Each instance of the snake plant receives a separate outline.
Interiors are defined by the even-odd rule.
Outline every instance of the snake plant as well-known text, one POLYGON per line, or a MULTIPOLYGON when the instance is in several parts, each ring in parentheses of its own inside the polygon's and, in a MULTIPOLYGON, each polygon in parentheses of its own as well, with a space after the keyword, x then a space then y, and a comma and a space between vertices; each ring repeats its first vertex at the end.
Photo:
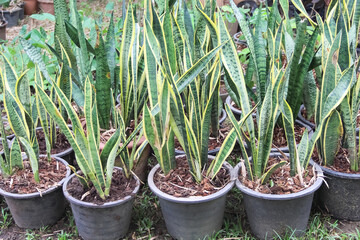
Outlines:
MULTIPOLYGON (((255 129, 253 119, 243 117, 240 122, 237 122, 233 114, 227 105, 226 110, 233 125, 240 144, 241 150, 245 163, 249 179, 266 183, 270 176, 276 169, 285 164, 284 160, 272 166, 268 171, 268 162, 273 136, 273 131, 281 112, 284 126, 288 140, 290 151, 291 174, 294 175, 297 169, 300 171, 304 167, 297 167, 300 163, 302 166, 307 165, 312 153, 315 143, 320 136, 321 128, 318 129, 308 143, 307 134, 304 135, 299 147, 299 156, 295 154, 296 150, 293 129, 293 113, 289 104, 285 101, 286 97, 289 78, 293 60, 299 65, 299 58, 294 58, 294 53, 289 55, 287 64, 283 66, 279 62, 279 55, 281 52, 281 40, 284 34, 283 27, 276 24, 274 30, 269 29, 267 35, 268 53, 266 68, 263 68, 265 75, 263 78, 266 82, 257 81, 257 84, 263 85, 263 90, 259 88, 259 94, 257 110, 257 132, 255 129), (250 164, 248 153, 245 148, 245 141, 253 157, 250 164), (265 91, 263 98, 262 91, 265 91)), ((236 55, 236 49, 233 43, 228 43, 222 49, 222 61, 226 70, 228 84, 232 89, 234 98, 242 108, 247 117, 251 111, 249 101, 250 96, 246 90, 245 80, 247 76, 244 76, 239 60, 236 55)), ((326 117, 330 115, 331 111, 339 105, 351 83, 351 79, 348 72, 344 72, 344 74, 338 77, 339 81, 334 84, 334 89, 324 103, 323 115, 320 124, 324 126, 326 117)), ((263 63, 261 60, 263 56, 256 53, 255 42, 249 42, 249 48, 254 51, 253 55, 255 66, 259 67, 263 63)), ((231 37, 225 29, 220 33, 221 41, 225 41, 231 37)), ((253 38, 253 34, 249 28, 243 28, 244 33, 249 35, 249 39, 253 38)), ((221 32, 224 21, 219 21, 219 28, 221 32)), ((261 71, 256 78, 260 79, 261 71)), ((240 21, 246 21, 240 16, 240 21)), ((245 26, 246 22, 241 23, 245 26)))
POLYGON ((65 120, 52 100, 38 84, 36 86, 41 101, 48 113, 57 124, 68 140, 74 150, 77 162, 84 176, 78 175, 80 181, 86 189, 89 187, 89 182, 92 182, 99 196, 103 199, 109 196, 111 182, 114 166, 116 156, 120 154, 125 174, 127 177, 131 177, 131 169, 133 165, 134 157, 140 155, 133 151, 129 157, 129 152, 124 152, 128 145, 140 130, 140 126, 127 138, 125 132, 126 126, 121 122, 115 132, 106 143, 100 153, 100 127, 96 101, 97 101, 96 95, 94 87, 88 78, 85 82, 85 96, 84 109, 86 124, 86 130, 83 129, 81 122, 69 100, 67 98, 65 93, 55 84, 53 86, 59 100, 66 110, 72 125, 72 132, 69 128, 65 120))
MULTIPOLYGON (((7 114, 9 124, 15 135, 15 139, 11 146, 10 156, 4 141, 3 142, 5 149, 5 162, 2 158, 3 173, 11 174, 15 166, 22 167, 22 161, 20 147, 20 143, 26 152, 31 165, 32 170, 34 174, 35 181, 39 182, 38 168, 39 146, 35 130, 39 119, 45 136, 47 157, 50 162, 51 159, 50 152, 55 141, 56 136, 54 132, 54 126, 48 117, 44 108, 36 94, 32 99, 29 81, 24 71, 19 77, 13 67, 5 56, 3 55, 5 66, 5 70, 3 74, 0 69, 1 80, 4 86, 3 93, 3 97, 4 107, 7 114)), ((37 83, 42 84, 41 77, 36 69, 34 78, 37 83)), ((1 126, 2 136, 6 136, 3 127, 1 126)))
MULTIPOLYGON (((213 44, 214 47, 205 53, 193 58, 194 53, 189 42, 194 40, 189 33, 193 31, 192 26, 185 26, 184 22, 189 20, 186 10, 186 5, 177 5, 176 12, 171 11, 169 5, 165 5, 162 21, 151 3, 147 0, 146 4, 149 10, 145 14, 144 30, 145 34, 145 66, 150 108, 144 107, 144 132, 156 155, 161 167, 166 174, 175 167, 174 154, 174 134, 175 134, 186 153, 190 168, 198 182, 202 179, 201 170, 207 160, 208 144, 210 129, 210 120, 213 109, 214 94, 217 94, 220 74, 220 68, 219 57, 215 57, 222 45, 218 46, 218 35, 216 31, 212 32, 214 38, 204 38, 203 44, 213 44), (205 91, 200 83, 204 69, 210 69, 208 80, 210 97, 204 99, 204 109, 200 109, 198 104, 202 99, 197 99, 200 91, 205 91), (179 94, 189 85, 191 97, 194 102, 191 107, 191 115, 197 114, 197 117, 187 117, 184 110, 184 102, 179 94), (154 114, 150 109, 157 109, 158 114, 154 114), (196 130, 193 126, 197 126, 196 130)), ((206 27, 206 21, 213 22, 209 19, 204 22, 206 27)), ((201 14, 205 15, 200 9, 201 14)))
POLYGON ((329 6, 325 23, 317 16, 322 34, 322 78, 319 79, 321 86, 316 110, 315 121, 318 128, 320 120, 323 118, 324 103, 328 97, 329 93, 334 89, 334 85, 338 82, 340 77, 345 74, 349 75, 352 80, 351 87, 346 92, 346 96, 338 108, 334 110, 326 120, 326 124, 317 145, 320 158, 323 164, 327 166, 332 165, 340 148, 347 148, 351 171, 359 171, 359 149, 357 149, 356 135, 357 119, 360 103, 359 90, 360 92, 360 79, 357 78, 356 71, 359 67, 359 61, 356 57, 356 47, 358 43, 360 7, 360 2, 332 1, 329 6))
MULTIPOLYGON (((279 68, 284 64, 290 64, 289 74, 286 75, 286 86, 285 96, 295 115, 299 110, 301 103, 305 102, 309 109, 309 113, 314 107, 316 99, 310 94, 315 91, 309 76, 313 69, 319 65, 320 57, 315 56, 316 50, 315 45, 318 38, 318 28, 313 29, 311 35, 307 31, 308 20, 300 20, 299 16, 296 17, 296 37, 293 37, 294 33, 289 24, 290 20, 287 15, 288 9, 285 1, 279 1, 285 16, 285 21, 281 18, 278 7, 278 1, 275 0, 273 6, 270 11, 266 8, 267 20, 265 23, 260 22, 260 14, 258 14, 256 23, 253 26, 254 30, 250 26, 252 25, 238 9, 235 4, 231 1, 232 8, 244 34, 246 40, 250 50, 250 59, 245 76, 246 83, 250 83, 255 76, 256 93, 256 97, 252 96, 253 100, 261 104, 264 98, 268 84, 268 77, 270 70, 271 58, 277 59, 279 68), (287 59, 283 61, 284 56, 287 59)), ((233 95, 233 86, 229 85, 228 90, 236 104, 239 104, 238 97, 233 95)), ((249 90, 249 94, 253 93, 249 90)))
MULTIPOLYGON (((64 17, 64 34, 68 36, 76 46, 76 64, 67 64, 75 84, 73 97, 77 103, 83 104, 82 98, 84 90, 84 79, 89 78, 96 88, 98 109, 100 116, 100 127, 104 129, 111 129, 111 124, 117 124, 111 117, 114 109, 109 108, 119 92, 120 94, 119 102, 121 115, 127 127, 133 119, 136 128, 139 117, 147 97, 145 76, 143 51, 140 46, 140 26, 136 17, 133 5, 129 3, 126 13, 123 17, 124 22, 123 33, 119 49, 116 49, 117 44, 115 36, 115 24, 113 14, 111 17, 107 32, 106 39, 103 38, 101 28, 97 25, 95 26, 97 34, 95 46, 92 46, 89 40, 85 38, 81 17, 76 7, 76 2, 72 0, 71 4, 70 19, 68 13, 59 12, 59 18, 64 17), (94 72, 95 78, 93 82, 92 70, 91 66, 95 66, 94 72), (119 67, 116 66, 119 59, 119 67)), ((66 53, 71 53, 72 49, 68 46, 62 46, 66 53)), ((69 54, 70 63, 72 58, 69 54)))
MULTIPOLYGON (((66 0, 54 0, 55 18, 55 30, 54 34, 55 38, 55 49, 58 56, 58 60, 60 65, 65 64, 65 66, 71 66, 76 70, 76 61, 75 56, 71 48, 70 41, 66 33, 65 25, 65 21, 69 20, 67 5, 66 0), (63 47, 67 52, 68 58, 62 57, 63 47)), ((72 99, 72 88, 71 73, 67 67, 62 67, 59 82, 60 86, 65 93, 68 99, 72 99)))

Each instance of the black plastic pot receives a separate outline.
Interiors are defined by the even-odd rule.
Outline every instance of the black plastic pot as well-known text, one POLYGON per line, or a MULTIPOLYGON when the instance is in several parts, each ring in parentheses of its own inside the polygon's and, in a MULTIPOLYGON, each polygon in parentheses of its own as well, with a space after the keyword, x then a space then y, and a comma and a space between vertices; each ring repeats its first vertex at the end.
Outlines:
POLYGON ((343 173, 328 169, 313 162, 310 163, 320 167, 324 173, 325 179, 324 179, 327 184, 323 185, 318 192, 318 200, 321 206, 326 210, 335 218, 339 219, 343 219, 353 221, 360 221, 360 174, 355 174, 343 173))
POLYGON ((301 105, 300 110, 298 114, 297 118, 302 122, 313 129, 317 128, 316 127, 316 125, 308 120, 302 116, 301 111, 306 107, 303 105, 301 105))
MULTIPOLYGON (((306 189, 297 193, 283 195, 265 194, 254 191, 244 186, 237 177, 236 185, 243 195, 243 197, 245 208, 252 232, 260 239, 271 239, 276 236, 283 236, 287 233, 291 232, 298 237, 304 234, 306 230, 315 191, 322 185, 322 172, 320 167, 315 167, 318 177, 313 185, 306 189)), ((235 172, 238 174, 240 170, 240 163, 235 167, 235 172)), ((279 156, 279 153, 271 153, 271 156, 279 156)))
MULTIPOLYGON (((6 138, 11 141, 15 136, 15 134, 10 134, 12 135, 7 135, 6 138)), ((8 121, 7 117, 2 117, 2 121, 7 124, 8 124, 8 121)), ((1 140, 1 135, 0 138, 1 140)))
POLYGON ((233 37, 235 43, 237 44, 241 44, 247 46, 248 46, 246 41, 244 40, 239 40, 240 37, 238 36, 243 34, 241 33, 243 32, 238 32, 234 34, 233 37))
MULTIPOLYGON (((66 198, 70 203, 79 235, 85 240, 112 240, 119 239, 127 233, 130 223, 132 211, 133 203, 140 186, 139 180, 137 178, 137 185, 131 194, 122 199, 100 205, 81 201, 71 196, 67 190, 67 185, 71 179, 75 177, 73 173, 65 182, 63 186, 63 191, 66 198)), ((122 169, 120 168, 114 167, 117 169, 122 169)))
POLYGON ((12 27, 18 25, 19 18, 20 14, 21 8, 18 7, 10 11, 0 11, 0 15, 2 15, 8 23, 7 27, 12 27))
POLYGON ((116 104, 120 104, 120 94, 118 94, 116 98, 116 104))
POLYGON ((249 9, 250 10, 249 14, 252 15, 254 12, 257 7, 258 9, 258 6, 256 2, 251 0, 244 0, 240 2, 237 6, 239 8, 249 9))
MULTIPOLYGON (((233 102, 230 96, 228 96, 227 100, 226 98, 226 103, 230 108, 234 115, 237 120, 239 121, 241 117, 242 111, 236 108, 232 105, 232 101, 233 102)), ((256 113, 252 113, 252 117, 256 117, 256 113)))
MULTIPOLYGON (((65 178, 55 186, 47 190, 40 193, 39 192, 27 194, 20 194, 10 193, 0 189, 0 194, 4 197, 9 208, 13 218, 17 226, 21 228, 33 229, 37 229, 46 226, 55 224, 64 214, 67 203, 64 197, 61 187, 65 180, 65 178)), ((66 177, 70 176, 70 169, 68 166, 67 162, 60 158, 55 157, 56 160, 67 166, 67 172, 66 177)), ((44 154, 42 157, 46 157, 44 154)))
MULTIPOLYGON (((220 97, 222 101, 223 104, 225 104, 226 100, 229 95, 230 94, 226 91, 225 93, 220 93, 220 97)), ((224 84, 225 84, 224 81, 225 81, 224 78, 225 76, 223 75, 225 74, 221 75, 221 83, 224 84)))
MULTIPOLYGON (((188 240, 203 239, 220 230, 223 222, 223 217, 225 209, 227 193, 231 190, 234 184, 234 181, 229 182, 226 186, 217 192, 208 196, 188 197, 189 198, 176 197, 169 195, 159 190, 154 183, 153 178, 155 173, 160 167, 158 163, 150 172, 148 178, 148 183, 151 190, 159 199, 162 214, 165 220, 167 230, 172 237, 176 239, 188 240)), ((226 161, 223 166, 227 168, 231 175, 231 180, 235 179, 233 169, 226 161)), ((214 156, 209 156, 209 159, 214 159, 214 156)))
MULTIPOLYGON (((219 125, 221 126, 222 123, 226 120, 227 116, 226 112, 223 108, 221 111, 221 118, 219 120, 219 125)), ((217 153, 220 151, 220 148, 215 148, 217 149, 210 150, 208 151, 208 155, 214 156, 218 154, 217 153)), ((175 156, 184 155, 185 153, 184 151, 175 149, 175 156)))
POLYGON ((20 9, 19 14, 19 19, 22 20, 23 20, 25 16, 24 15, 24 9, 25 3, 23 2, 18 5, 20 9))
MULTIPOLYGON (((70 147, 64 151, 56 154, 52 154, 51 156, 56 157, 58 157, 66 161, 67 161, 68 164, 73 165, 73 163, 75 159, 75 155, 73 150, 72 147, 70 147)), ((42 127, 37 127, 36 130, 42 130, 42 127)), ((69 129, 72 129, 71 125, 67 125, 71 128, 69 129)), ((55 127, 58 129, 59 129, 59 127, 55 127)))

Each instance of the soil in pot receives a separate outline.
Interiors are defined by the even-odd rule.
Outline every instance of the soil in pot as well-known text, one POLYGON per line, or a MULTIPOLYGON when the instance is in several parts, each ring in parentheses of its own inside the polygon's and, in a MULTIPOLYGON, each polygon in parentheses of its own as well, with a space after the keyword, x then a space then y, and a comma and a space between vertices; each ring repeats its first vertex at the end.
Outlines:
MULTIPOLYGON (((278 148, 285 148, 288 146, 287 143, 285 130, 284 128, 279 126, 275 126, 273 136, 272 146, 275 147, 275 146, 278 148)), ((299 123, 295 122, 294 127, 295 138, 296 144, 299 144, 302 138, 304 132, 307 128, 305 126, 301 126, 299 123)), ((257 124, 256 119, 254 119, 254 123, 256 127, 257 124)), ((247 132, 245 133, 248 137, 249 136, 247 132)))
MULTIPOLYGON (((53 148, 51 150, 51 154, 57 154, 65 151, 72 147, 71 146, 64 134, 60 132, 60 129, 56 129, 56 134, 57 134, 56 138, 56 142, 53 144, 53 148)), ((44 133, 42 129, 36 131, 36 135, 38 140, 40 154, 46 154, 46 142, 44 133)))
MULTIPOLYGON (((279 148, 287 147, 288 145, 287 146, 286 134, 284 128, 279 126, 277 126, 274 128, 273 139, 273 145, 274 145, 279 148)), ((294 127, 294 129, 296 144, 299 144, 303 135, 303 134, 306 129, 306 127, 300 125, 295 122, 294 127)))
POLYGON ((72 178, 69 182, 67 186, 67 190, 71 196, 77 199, 82 201, 96 204, 101 205, 105 203, 112 202, 119 200, 131 194, 137 185, 137 181, 132 177, 129 179, 127 179, 121 170, 115 168, 114 170, 111 184, 109 197, 104 200, 99 197, 92 183, 89 184, 89 189, 84 189, 77 177, 72 178))
POLYGON ((325 168, 338 172, 344 173, 355 174, 360 174, 360 170, 356 172, 352 170, 351 169, 350 163, 349 161, 348 150, 344 148, 340 148, 334 160, 334 161, 333 165, 329 166, 323 166, 322 163, 321 159, 319 157, 318 153, 317 148, 314 148, 314 153, 313 151, 312 157, 313 161, 318 164, 325 168))
MULTIPOLYGON (((177 197, 203 196, 207 196, 216 192, 221 189, 230 182, 230 173, 226 171, 226 169, 222 168, 217 175, 213 180, 205 177, 205 176, 200 184, 196 183, 191 173, 185 156, 176 158, 176 168, 166 175, 165 176, 160 168, 154 175, 154 182, 157 188, 163 192, 172 196, 177 197)), ((207 172, 203 171, 205 173, 207 172)))
MULTIPOLYGON (((313 167, 309 165, 306 172, 303 177, 304 185, 301 184, 300 180, 298 175, 292 176, 290 174, 290 165, 289 163, 279 168, 271 175, 270 179, 267 184, 260 184, 260 181, 254 182, 248 179, 245 174, 239 175, 239 180, 248 188, 261 193, 268 194, 274 194, 281 195, 295 193, 299 192, 305 189, 309 186, 313 184, 316 179, 313 169, 313 167)), ((268 166, 265 172, 269 170, 273 165, 281 161, 286 160, 283 156, 271 156, 268 161, 268 166)))
MULTIPOLYGON (((231 122, 230 124, 225 121, 225 122, 222 123, 219 129, 219 134, 217 138, 210 135, 209 140, 209 151, 220 149, 221 146, 229 132, 231 131, 232 127, 231 122)), ((183 150, 177 138, 175 138, 175 149, 179 151, 183 152, 183 150)))
POLYGON ((10 193, 24 194, 35 193, 40 191, 44 191, 52 187, 57 185, 60 181, 66 177, 67 169, 65 165, 58 162, 53 159, 53 161, 48 162, 47 158, 41 157, 39 159, 39 173, 40 183, 35 182, 29 161, 24 161, 24 169, 16 170, 13 176, 6 178, 0 174, 0 188, 10 193))

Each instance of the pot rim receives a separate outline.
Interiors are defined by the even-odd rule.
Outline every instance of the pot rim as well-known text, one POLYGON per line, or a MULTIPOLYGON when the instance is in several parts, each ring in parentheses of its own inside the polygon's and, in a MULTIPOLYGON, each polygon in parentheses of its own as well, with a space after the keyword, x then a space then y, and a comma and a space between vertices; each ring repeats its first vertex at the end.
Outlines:
MULTIPOLYGON (((240 115, 242 114, 242 110, 236 109, 231 103, 234 101, 231 98, 230 94, 226 99, 225 103, 229 106, 233 113, 237 113, 235 114, 240 115)), ((257 116, 256 113, 252 112, 254 113, 251 113, 252 117, 256 117, 257 116)))
POLYGON ((221 124, 226 120, 227 116, 227 114, 224 108, 223 109, 222 107, 221 112, 220 118, 221 117, 219 120, 219 124, 221 124))
POLYGON ((329 169, 323 166, 322 166, 315 162, 311 159, 310 162, 311 165, 319 167, 323 172, 326 178, 327 176, 325 175, 330 175, 331 177, 335 177, 345 179, 353 179, 355 180, 360 179, 360 173, 353 173, 355 174, 349 173, 345 173, 329 169))
MULTIPOLYGON (((317 174, 317 178, 315 182, 309 187, 299 192, 295 193, 281 195, 275 194, 266 194, 258 192, 255 191, 243 185, 238 178, 238 173, 240 169, 240 164, 239 162, 236 166, 234 171, 237 176, 236 179, 236 185, 239 190, 244 193, 253 197, 260 198, 258 199, 273 200, 277 200, 282 201, 295 199, 299 198, 304 197, 313 193, 318 189, 319 189, 323 182, 323 173, 320 167, 319 167, 315 165, 315 170, 317 174)), ((271 153, 270 156, 277 156, 282 155, 279 153, 271 153)), ((284 154, 288 155, 290 154, 286 153, 284 154)))
POLYGON ((305 124, 312 128, 313 129, 317 128, 316 127, 316 125, 303 117, 301 113, 301 111, 306 107, 302 104, 300 107, 300 109, 298 113, 297 118, 305 124))
POLYGON ((248 47, 248 45, 246 41, 247 40, 239 40, 239 37, 237 37, 238 34, 242 34, 242 31, 238 32, 236 32, 233 36, 233 38, 234 42, 240 44, 244 45, 248 47))
MULTIPOLYGON (((136 181, 137 184, 133 191, 130 194, 123 198, 115 201, 105 203, 101 205, 99 205, 92 203, 79 200, 73 197, 67 190, 67 186, 69 182, 72 178, 76 176, 74 172, 73 174, 66 178, 66 179, 62 187, 64 196, 71 204, 75 204, 82 207, 93 208, 108 208, 123 204, 129 201, 135 197, 140 188, 140 183, 139 179, 133 176, 133 177, 136 181)), ((122 168, 118 167, 114 167, 114 169, 118 169, 122 171, 122 168)))
MULTIPOLYGON (((51 154, 51 156, 60 157, 60 158, 64 156, 73 152, 73 148, 71 146, 71 144, 69 148, 64 150, 64 151, 54 154, 51 154)), ((44 128, 40 127, 35 128, 36 132, 37 130, 41 130, 44 128)), ((68 124, 67 126, 69 127, 72 132, 72 125, 68 124)), ((57 126, 56 125, 56 129, 60 129, 59 130, 61 129, 57 126)))
POLYGON ((15 12, 21 11, 23 9, 21 7, 17 6, 15 7, 11 10, 0 10, 0 13, 5 14, 6 13, 7 14, 11 14, 15 12))
MULTIPOLYGON (((211 194, 207 196, 202 196, 180 197, 175 197, 166 193, 162 192, 159 188, 157 188, 153 180, 154 175, 159 168, 161 168, 159 164, 155 165, 151 170, 148 176, 148 183, 149 187, 154 194, 159 198, 172 202, 176 203, 191 204, 195 204, 207 202, 211 201, 225 195, 226 194, 232 189, 235 183, 235 173, 233 168, 229 163, 225 161, 222 165, 229 170, 230 176, 230 182, 226 185, 220 190, 215 193, 211 194)), ((215 159, 215 157, 210 155, 207 157, 210 159, 215 159)), ((176 156, 176 158, 184 157, 186 155, 178 155, 180 156, 176 156)))
MULTIPOLYGON (((208 155, 211 156, 215 155, 220 151, 220 147, 217 147, 217 148, 210 150, 208 150, 208 155)), ((179 150, 175 149, 175 152, 176 156, 183 155, 187 154, 182 150, 179 150)))
MULTIPOLYGON (((69 165, 66 161, 59 157, 53 156, 51 156, 51 157, 65 165, 67 170, 66 175, 63 179, 54 186, 53 186, 46 190, 41 192, 41 196, 40 193, 40 192, 31 193, 27 194, 24 194, 10 193, 0 188, 0 194, 4 196, 4 197, 18 199, 27 199, 44 196, 45 195, 55 191, 61 187, 65 181, 70 175, 71 171, 69 167, 69 165)), ((45 155, 39 155, 39 157, 48 157, 45 155)))
MULTIPOLYGON (((316 124, 313 123, 308 120, 302 116, 301 111, 302 110, 306 107, 302 104, 300 107, 300 108, 299 112, 297 116, 298 120, 300 120, 303 124, 307 125, 312 128, 314 129, 316 128, 316 124)), ((356 128, 356 132, 357 134, 360 130, 359 128, 356 128)))
MULTIPOLYGON (((51 154, 52 157, 55 157, 62 158, 62 157, 67 155, 73 152, 73 149, 70 144, 70 147, 61 152, 55 154, 51 154)), ((11 134, 13 135, 6 136, 8 137, 12 136, 12 138, 8 139, 9 141, 9 146, 10 148, 12 144, 16 137, 15 134, 11 134)), ((36 127, 35 129, 37 132, 37 130, 41 130, 44 128, 40 127, 36 127)), ((72 125, 68 125, 68 126, 72 131, 72 125)), ((56 129, 60 129, 57 125, 56 129)))

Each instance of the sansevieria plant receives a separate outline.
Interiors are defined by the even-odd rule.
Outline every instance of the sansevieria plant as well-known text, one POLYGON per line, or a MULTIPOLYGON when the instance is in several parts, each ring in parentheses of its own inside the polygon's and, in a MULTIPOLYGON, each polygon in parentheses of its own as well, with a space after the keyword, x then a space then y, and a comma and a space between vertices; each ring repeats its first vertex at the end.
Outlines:
MULTIPOLYGON (((248 178, 254 181, 258 181, 262 184, 266 183, 274 171, 286 163, 286 161, 281 161, 268 169, 268 161, 271 149, 274 128, 282 112, 282 121, 286 134, 289 146, 290 155, 289 160, 291 167, 291 176, 301 172, 306 168, 312 153, 315 143, 320 136, 321 128, 317 129, 312 138, 308 141, 308 133, 304 134, 297 149, 294 137, 294 126, 293 113, 289 104, 285 101, 288 76, 291 69, 294 53, 288 56, 288 63, 284 66, 278 64, 278 55, 280 51, 279 40, 282 34, 282 27, 280 26, 275 32, 275 34, 269 34, 270 51, 268 56, 269 74, 264 78, 268 80, 265 84, 265 95, 259 99, 257 110, 257 137, 256 135, 253 121, 250 117, 245 121, 237 122, 229 107, 225 107, 236 132, 239 142, 247 171, 248 178), (243 142, 247 142, 247 147, 251 153, 252 161, 251 163, 247 152, 243 142), (246 126, 242 125, 246 122, 246 126)), ((228 84, 232 87, 235 97, 246 114, 250 113, 249 102, 249 96, 245 90, 245 77, 242 71, 239 60, 236 56, 236 51, 235 47, 232 43, 228 43, 222 49, 222 61, 224 64, 227 75, 228 84)), ((324 107, 320 123, 322 127, 325 123, 325 119, 330 115, 331 111, 337 107, 345 96, 352 82, 351 75, 348 75, 352 68, 339 75, 338 80, 324 102, 324 107)), ((220 40, 225 41, 230 37, 224 30, 220 40)))
MULTIPOLYGON (((76 7, 76 1, 71 1, 71 9, 70 14, 66 11, 56 13, 56 19, 63 19, 64 25, 62 29, 63 34, 70 38, 75 45, 76 55, 76 60, 74 64, 70 64, 72 49, 70 45, 63 45, 63 51, 68 55, 67 60, 58 53, 58 58, 64 59, 63 63, 70 72, 71 79, 75 85, 73 85, 73 99, 81 106, 83 105, 84 81, 87 77, 95 87, 97 94, 97 106, 99 114, 99 124, 102 129, 110 129, 116 126, 116 119, 113 119, 115 110, 111 108, 112 104, 118 94, 120 94, 119 100, 121 117, 128 128, 133 120, 136 129, 139 121, 139 116, 142 111, 145 102, 147 98, 144 64, 144 51, 140 46, 140 26, 136 18, 135 11, 132 3, 130 3, 123 17, 124 22, 121 41, 118 50, 115 33, 116 25, 112 14, 107 31, 106 38, 103 37, 102 31, 98 25, 95 26, 97 36, 95 46, 92 46, 89 40, 85 36, 81 17, 76 7)), ((67 9, 65 1, 59 0, 63 9, 67 9)))
MULTIPOLYGON (((196 181, 202 181, 201 171, 203 165, 207 163, 209 132, 210 134, 210 121, 213 109, 214 94, 218 91, 220 72, 219 56, 215 57, 222 46, 217 46, 218 35, 216 31, 212 32, 215 42, 213 40, 214 48, 201 57, 192 65, 192 49, 187 47, 188 39, 180 28, 177 20, 185 21, 179 17, 184 15, 184 7, 177 12, 179 19, 173 17, 168 6, 166 4, 163 23, 154 11, 146 12, 145 25, 145 53, 145 65, 150 108, 145 107, 144 114, 144 128, 145 135, 153 149, 165 174, 175 167, 174 152, 174 134, 177 137, 186 154, 188 163, 196 181), (201 73, 210 63, 210 72, 208 77, 209 95, 204 99, 198 99, 200 92, 206 89, 200 90, 203 85, 199 83, 201 73), (184 105, 180 94, 189 84, 189 102, 191 103, 189 117, 185 114, 184 105), (167 27, 166 19, 176 26, 172 29, 167 27), (198 109, 202 105, 195 104, 204 101, 203 109, 198 109), (161 36, 171 36, 166 39, 161 36), (178 41, 176 46, 173 39, 178 41), (164 48, 160 46, 169 46, 164 48)), ((150 3, 149 9, 153 8, 150 3)))
POLYGON ((322 34, 322 77, 319 83, 321 86, 317 103, 315 119, 317 127, 324 116, 324 103, 342 75, 347 74, 352 80, 350 88, 345 92, 346 96, 338 108, 333 110, 327 119, 322 133, 317 145, 320 160, 325 166, 332 166, 340 148, 346 149, 348 153, 348 159, 350 162, 350 169, 353 171, 359 171, 359 151, 357 144, 356 136, 357 118, 360 105, 360 78, 357 78, 356 69, 358 69, 360 61, 356 57, 356 47, 358 43, 359 26, 360 6, 359 1, 355 4, 351 2, 341 1, 332 1, 329 7, 325 21, 324 23, 318 15, 317 17, 322 34))
MULTIPOLYGON (((94 86, 91 84, 90 80, 86 80, 85 85, 85 99, 84 110, 87 128, 84 130, 81 124, 80 120, 70 102, 62 90, 54 83, 54 89, 56 94, 66 110, 72 125, 72 132, 51 98, 47 95, 40 85, 36 85, 39 97, 49 114, 57 124, 68 140, 72 147, 75 153, 77 162, 84 176, 78 176, 85 189, 89 186, 89 182, 92 182, 99 196, 103 199, 109 196, 111 182, 115 159, 117 155, 122 153, 130 142, 138 132, 140 128, 137 128, 127 139, 125 133, 125 125, 121 122, 115 132, 106 143, 100 153, 100 129, 96 101, 96 95, 93 90, 94 86)), ((121 159, 123 163, 124 172, 127 177, 131 176, 132 158, 124 159, 129 156, 123 154, 121 159)), ((139 155, 134 152, 132 156, 139 155)))
MULTIPOLYGON (((38 166, 39 156, 39 149, 38 140, 36 136, 36 128, 39 118, 44 133, 46 144, 46 149, 48 161, 51 161, 50 153, 53 145, 55 143, 56 135, 53 124, 48 117, 45 110, 39 99, 37 94, 34 98, 31 95, 30 85, 25 71, 19 77, 13 67, 4 55, 5 70, 3 73, 0 69, 0 76, 4 87, 3 90, 3 101, 9 124, 15 135, 15 138, 11 146, 11 150, 9 151, 5 138, 3 138, 3 143, 5 155, 5 160, 1 159, 1 164, 2 172, 7 175, 11 175, 15 167, 23 168, 20 144, 22 145, 27 154, 34 176, 35 181, 39 182, 38 166)), ((39 73, 38 69, 36 69, 34 78, 37 83, 42 84, 41 76, 39 73)), ((5 136, 3 124, 1 126, 2 136, 5 136)))

